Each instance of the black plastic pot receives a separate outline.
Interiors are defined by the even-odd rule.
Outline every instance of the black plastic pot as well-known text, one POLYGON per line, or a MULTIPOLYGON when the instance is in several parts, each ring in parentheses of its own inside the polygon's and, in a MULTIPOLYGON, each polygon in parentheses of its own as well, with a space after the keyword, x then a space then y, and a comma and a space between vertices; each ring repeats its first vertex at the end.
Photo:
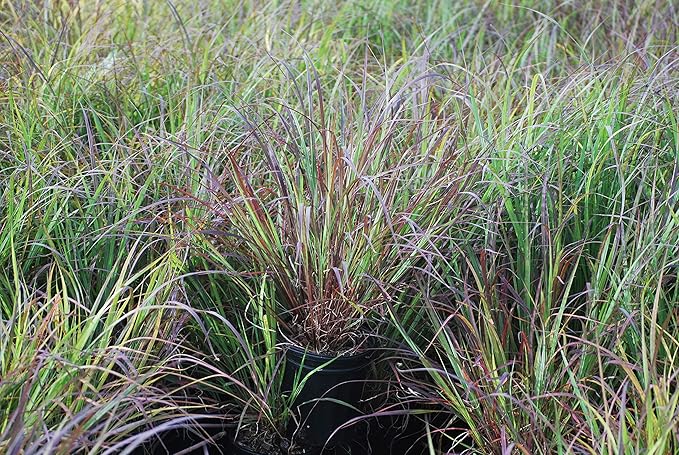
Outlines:
POLYGON ((241 433, 237 443, 235 429, 230 432, 228 439, 228 451, 224 453, 231 455, 270 455, 272 452, 278 454, 281 452, 275 446, 274 441, 270 441, 271 445, 270 449, 261 449, 261 442, 253 447, 252 445, 247 443, 254 443, 250 438, 259 436, 259 433, 253 434, 249 432, 241 433))
POLYGON ((230 454, 235 455, 264 455, 259 452, 256 452, 234 442, 233 441, 230 448, 231 450, 230 454))
MULTIPOLYGON (((232 455, 269 455, 268 452, 264 453, 257 451, 253 450, 235 442, 232 438, 228 447, 229 451, 225 454, 232 455)), ((300 452, 295 452, 296 454, 299 453, 302 455, 320 455, 320 450, 309 450, 311 449, 300 452)))
POLYGON ((149 454, 160 455, 169 455, 182 451, 188 455, 202 455, 206 453, 213 454, 219 454, 224 453, 222 449, 230 445, 226 436, 223 430, 223 426, 219 418, 212 419, 202 419, 199 425, 200 428, 178 428, 165 431, 148 440, 132 452, 132 455, 145 455, 149 454), (203 444, 206 440, 206 432, 214 441, 209 444, 203 444))
POLYGON ((360 414, 352 408, 358 408, 362 397, 363 387, 371 360, 369 354, 335 357, 306 352, 298 347, 292 346, 287 350, 283 385, 283 390, 288 393, 293 389, 296 377, 300 381, 307 378, 294 403, 295 410, 299 410, 301 428, 292 428, 290 432, 296 432, 296 436, 308 444, 318 447, 325 446, 331 447, 339 445, 356 438, 354 425, 339 431, 329 440, 330 436, 343 424, 360 414))

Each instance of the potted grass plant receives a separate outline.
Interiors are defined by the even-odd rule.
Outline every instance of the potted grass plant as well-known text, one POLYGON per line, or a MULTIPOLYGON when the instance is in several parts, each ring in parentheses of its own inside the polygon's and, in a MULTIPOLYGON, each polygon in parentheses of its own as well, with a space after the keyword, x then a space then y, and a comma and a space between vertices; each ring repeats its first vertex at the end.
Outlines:
POLYGON ((275 301, 278 327, 287 347, 283 389, 290 390, 295 379, 300 385, 294 407, 297 412, 297 428, 310 442, 325 446, 331 436, 342 439, 336 430, 358 412, 362 383, 368 373, 370 345, 379 342, 379 326, 385 319, 385 307, 405 282, 413 269, 421 266, 438 228, 442 229, 450 215, 445 209, 456 195, 458 171, 448 145, 449 132, 433 119, 415 117, 404 100, 407 90, 377 104, 371 116, 345 108, 326 114, 320 90, 313 96, 309 90, 309 106, 297 109, 289 106, 275 107, 272 115, 248 121, 248 137, 231 151, 213 203, 216 226, 231 235, 222 237, 246 274, 270 276, 276 290, 275 301), (425 148, 417 137, 434 135, 425 148))

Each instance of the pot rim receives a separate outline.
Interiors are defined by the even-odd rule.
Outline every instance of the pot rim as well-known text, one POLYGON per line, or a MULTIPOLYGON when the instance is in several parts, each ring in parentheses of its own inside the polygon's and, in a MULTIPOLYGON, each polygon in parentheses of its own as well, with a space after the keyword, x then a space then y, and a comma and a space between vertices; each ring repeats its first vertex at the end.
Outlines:
POLYGON ((371 351, 369 350, 347 355, 332 355, 316 353, 293 343, 287 345, 285 353, 287 362, 291 363, 296 366, 306 369, 315 369, 321 367, 319 371, 335 372, 359 370, 366 367, 372 360, 371 351))
POLYGON ((362 346, 357 350, 353 350, 328 354, 320 353, 299 343, 289 336, 285 331, 280 329, 276 332, 283 338, 284 342, 279 343, 287 349, 293 349, 300 352, 307 352, 307 354, 325 358, 328 360, 338 358, 360 357, 377 349, 379 344, 375 342, 376 335, 366 335, 363 341, 357 346, 362 346), (346 354, 346 352, 351 352, 350 354, 346 354))

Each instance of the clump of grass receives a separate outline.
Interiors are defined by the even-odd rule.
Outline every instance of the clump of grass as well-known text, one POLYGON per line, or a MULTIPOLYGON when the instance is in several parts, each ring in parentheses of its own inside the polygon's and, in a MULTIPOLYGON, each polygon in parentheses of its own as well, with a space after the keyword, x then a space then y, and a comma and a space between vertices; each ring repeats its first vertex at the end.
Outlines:
POLYGON ((45 20, 27 3, 2 12, 4 25, 8 15, 19 23, 31 24, 32 35, 20 26, 3 28, 3 50, 16 64, 4 80, 0 106, 0 296, 0 451, 11 453, 128 453, 162 431, 186 425, 200 412, 201 403, 182 392, 183 371, 177 367, 186 305, 177 297, 178 288, 174 280, 183 269, 183 250, 175 234, 179 225, 168 209, 175 206, 151 161, 153 151, 139 135, 127 130, 131 114, 120 112, 134 104, 119 92, 120 99, 107 101, 95 80, 99 73, 80 79, 79 33, 64 22, 63 34, 53 27, 51 11, 45 11, 45 20), (58 37, 74 54, 64 60, 37 44, 58 37))
MULTIPOLYGON (((224 221, 225 242, 240 261, 238 267, 249 273, 270 275, 276 284, 282 325, 293 340, 318 352, 342 352, 360 349, 375 318, 379 319, 394 289, 399 288, 422 257, 420 250, 429 248, 446 223, 440 215, 459 195, 459 189, 471 165, 461 161, 450 145, 452 127, 445 119, 433 117, 432 106, 426 103, 413 106, 406 100, 415 89, 408 84, 395 96, 376 102, 369 115, 353 111, 349 106, 325 105, 322 92, 312 90, 322 83, 309 72, 306 76, 310 87, 299 95, 300 109, 286 104, 274 105, 264 111, 264 118, 246 118, 248 137, 228 153, 229 162, 222 177, 234 192, 221 187, 215 194, 214 214, 224 221)), ((417 88, 424 97, 428 91, 420 84, 417 88)))
MULTIPOLYGON (((553 81, 551 90, 539 73, 525 89, 503 91, 508 110, 484 94, 474 101, 467 119, 471 130, 483 133, 474 148, 486 150, 484 187, 477 190, 487 223, 478 225, 475 214, 450 232, 449 244, 417 285, 422 314, 418 322, 410 307, 393 309, 394 325, 423 364, 406 367, 404 383, 426 401, 450 411, 450 428, 440 428, 446 445, 479 453, 640 453, 666 453, 677 449, 677 434, 666 430, 676 424, 676 394, 666 387, 676 381, 676 313, 671 310, 676 295, 673 257, 679 237, 674 218, 676 191, 676 119, 670 107, 673 83, 664 78, 652 79, 655 86, 644 84, 650 74, 666 74, 675 64, 661 57, 649 72, 623 63, 583 70, 563 84, 553 81)), ((525 69, 510 65, 517 72, 504 75, 510 88, 514 77, 523 77, 525 69)), ((524 51, 539 52, 539 38, 524 51)))
POLYGON ((90 302, 88 284, 80 282, 74 270, 56 262, 46 265, 43 272, 27 279, 20 271, 12 248, 12 269, 0 273, 0 329, 2 336, 0 347, 0 405, 3 410, 0 426, 0 448, 9 453, 104 453, 137 447, 163 428, 185 425, 191 419, 190 410, 197 405, 180 393, 170 391, 168 378, 182 376, 173 364, 178 344, 169 343, 167 336, 176 323, 167 318, 178 307, 167 303, 169 289, 162 289, 163 279, 172 273, 172 264, 165 255, 136 271, 130 270, 136 255, 116 262, 118 276, 108 275, 111 285, 90 302))
POLYGON ((199 310, 203 321, 202 336, 192 340, 196 382, 195 387, 212 398, 213 407, 209 408, 216 418, 222 419, 229 432, 228 438, 254 449, 258 443, 270 453, 280 453, 296 442, 287 438, 294 419, 292 406, 293 394, 283 394, 281 386, 284 358, 280 355, 275 313, 272 309, 273 295, 273 286, 266 276, 253 282, 243 280, 233 273, 229 279, 220 271, 215 270, 186 278, 194 298, 193 303, 199 310))

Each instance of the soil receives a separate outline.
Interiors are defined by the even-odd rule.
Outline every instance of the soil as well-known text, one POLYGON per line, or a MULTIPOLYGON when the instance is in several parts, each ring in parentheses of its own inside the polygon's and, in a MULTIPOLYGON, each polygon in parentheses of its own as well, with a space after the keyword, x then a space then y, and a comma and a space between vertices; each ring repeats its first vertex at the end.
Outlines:
POLYGON ((238 433, 238 437, 235 443, 239 446, 246 448, 251 451, 256 452, 262 455, 284 455, 288 452, 283 451, 281 447, 281 441, 277 434, 273 432, 253 427, 248 427, 244 428, 241 428, 238 433))
MULTIPOLYGON (((289 336, 297 346, 304 347, 316 354, 330 356, 341 356, 352 355, 360 351, 365 348, 365 343, 369 336, 365 333, 356 330, 352 331, 346 330, 342 333, 343 343, 331 346, 325 343, 319 346, 318 341, 313 339, 304 325, 294 321, 289 323, 290 332, 289 336)), ((331 338, 329 341, 337 342, 337 339, 331 338)))

